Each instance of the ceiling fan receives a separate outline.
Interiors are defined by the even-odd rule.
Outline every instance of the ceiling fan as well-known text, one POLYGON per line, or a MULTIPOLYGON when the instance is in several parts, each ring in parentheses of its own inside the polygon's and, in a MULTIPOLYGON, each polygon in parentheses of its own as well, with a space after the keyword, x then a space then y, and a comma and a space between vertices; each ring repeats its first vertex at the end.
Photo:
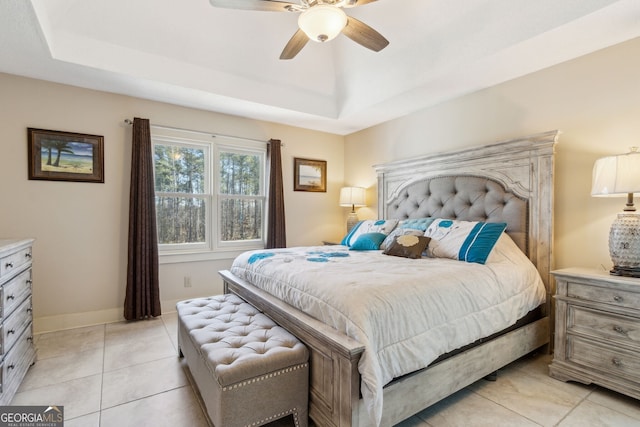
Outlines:
POLYGON ((337 37, 341 32, 360 45, 377 52, 383 49, 389 44, 388 40, 375 30, 366 24, 352 17, 347 16, 342 8, 350 8, 370 3, 377 0, 300 0, 293 2, 274 0, 210 0, 211 5, 217 7, 249 10, 297 12, 301 13, 298 20, 299 28, 289 41, 280 55, 280 59, 292 59, 299 53, 309 40, 313 40, 317 42, 325 42, 337 37))

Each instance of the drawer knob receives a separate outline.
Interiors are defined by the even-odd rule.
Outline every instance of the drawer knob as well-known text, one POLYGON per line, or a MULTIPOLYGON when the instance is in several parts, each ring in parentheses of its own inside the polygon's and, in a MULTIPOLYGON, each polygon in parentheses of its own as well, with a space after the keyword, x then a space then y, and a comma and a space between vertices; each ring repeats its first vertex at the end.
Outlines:
POLYGON ((26 279, 26 283, 29 285, 31 285, 33 283, 32 279, 28 279, 27 281, 26 279))
POLYGON ((7 262, 5 265, 6 268, 13 268, 14 265, 13 262, 7 262))
POLYGON ((612 364, 617 367, 620 367, 622 364, 621 360, 615 357, 612 360, 612 364))
POLYGON ((33 258, 32 257, 32 255, 29 251, 28 253, 25 253, 25 257, 29 259, 33 258))
POLYGON ((614 301, 619 302, 623 301, 623 297, 618 295, 617 295, 613 297, 614 301))
POLYGON ((626 331, 620 326, 617 325, 613 327, 613 330, 618 333, 625 335, 627 334, 627 331, 626 331))
POLYGON ((34 310, 33 309, 32 307, 28 307, 26 311, 29 313, 30 313, 34 310))
POLYGON ((33 342, 33 336, 29 336, 28 338, 27 336, 27 341, 33 342))
POLYGON ((7 367, 9 370, 16 368, 15 367, 15 365, 12 364, 7 367))
POLYGON ((14 334, 15 332, 15 330, 11 329, 6 333, 10 334, 14 334))
POLYGON ((15 299, 14 295, 12 294, 13 295, 8 295, 7 298, 7 300, 11 300, 15 299))

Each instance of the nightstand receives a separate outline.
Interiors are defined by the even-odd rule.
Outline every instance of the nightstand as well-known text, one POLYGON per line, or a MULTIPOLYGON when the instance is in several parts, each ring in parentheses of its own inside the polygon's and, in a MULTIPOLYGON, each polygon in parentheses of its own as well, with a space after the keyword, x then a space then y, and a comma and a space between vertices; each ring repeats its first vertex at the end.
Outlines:
POLYGON ((555 341, 554 358, 549 368, 550 376, 563 381, 573 380, 587 384, 593 383, 619 392, 640 400, 640 279, 612 276, 608 272, 586 269, 572 268, 552 272, 556 278, 555 315, 555 341))

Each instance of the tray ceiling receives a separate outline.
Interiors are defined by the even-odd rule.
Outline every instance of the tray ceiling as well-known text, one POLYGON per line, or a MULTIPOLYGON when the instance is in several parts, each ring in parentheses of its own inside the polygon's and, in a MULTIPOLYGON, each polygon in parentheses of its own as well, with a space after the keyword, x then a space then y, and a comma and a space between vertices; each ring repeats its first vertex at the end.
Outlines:
POLYGON ((640 36, 640 3, 636 0, 459 0, 382 0, 346 10, 348 14, 372 26, 391 42, 387 48, 375 54, 342 35, 327 44, 310 43, 291 61, 278 60, 281 50, 297 28, 297 14, 213 8, 207 0, 170 1, 166 0, 12 0, 0 2, 0 71, 57 82, 344 135, 598 50, 640 36))

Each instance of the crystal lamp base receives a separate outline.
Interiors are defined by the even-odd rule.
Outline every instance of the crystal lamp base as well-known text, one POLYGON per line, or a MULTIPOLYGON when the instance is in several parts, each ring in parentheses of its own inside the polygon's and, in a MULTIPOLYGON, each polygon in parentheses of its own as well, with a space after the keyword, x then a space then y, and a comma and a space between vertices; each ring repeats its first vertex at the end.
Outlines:
POLYGON ((347 233, 349 233, 353 227, 357 224, 359 220, 357 215, 355 212, 351 212, 348 214, 347 221, 347 233))
POLYGON ((609 236, 609 247, 610 253, 614 266, 610 274, 615 275, 634 277, 640 277, 640 214, 628 212, 618 213, 617 219, 612 224, 609 236))

